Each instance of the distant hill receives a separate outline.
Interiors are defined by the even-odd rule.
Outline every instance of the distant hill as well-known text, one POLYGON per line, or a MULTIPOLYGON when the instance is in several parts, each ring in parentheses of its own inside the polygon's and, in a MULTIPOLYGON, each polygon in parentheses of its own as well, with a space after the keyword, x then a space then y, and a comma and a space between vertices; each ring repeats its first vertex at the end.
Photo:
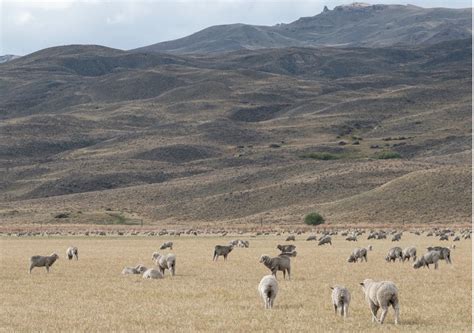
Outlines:
POLYGON ((339 46, 350 47, 358 46, 371 47, 430 45, 445 41, 471 38, 471 9, 423 8, 411 5, 368 5, 360 3, 355 3, 350 5, 338 6, 331 10, 326 9, 321 13, 311 17, 304 17, 288 24, 280 24, 273 26, 261 26, 242 24, 234 24, 214 26, 205 29, 186 37, 175 40, 158 43, 133 50, 140 52, 154 52, 178 54, 201 53, 216 53, 240 50, 251 50, 269 48, 332 46, 339 46))
POLYGON ((6 55, 4 55, 0 56, 0 64, 3 63, 19 58, 20 56, 8 54, 6 55))
POLYGON ((471 79, 472 44, 470 38, 420 46, 360 47, 292 47, 249 50, 243 49, 223 54, 182 55, 128 52, 95 45, 71 45, 45 49, 0 65, 0 220, 4 223, 108 223, 110 210, 131 214, 148 224, 171 225, 258 225, 262 219, 265 223, 299 224, 307 212, 318 209, 326 218, 328 223, 470 223, 471 127, 472 108, 471 79), (56 215, 63 212, 70 213, 67 218, 57 220, 56 215))

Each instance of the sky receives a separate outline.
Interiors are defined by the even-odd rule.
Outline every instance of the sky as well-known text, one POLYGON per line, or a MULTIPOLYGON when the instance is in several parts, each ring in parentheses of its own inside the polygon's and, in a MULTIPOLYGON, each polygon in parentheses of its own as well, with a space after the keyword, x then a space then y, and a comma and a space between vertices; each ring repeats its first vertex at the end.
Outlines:
MULTIPOLYGON (((61 45, 76 44, 96 44, 126 50, 186 36, 207 27, 220 24, 243 23, 261 25, 274 25, 278 23, 289 23, 301 17, 313 16, 321 12, 325 5, 330 9, 338 5, 349 3, 353 0, 194 0, 48 0, 0 0, 0 55, 6 54, 25 55, 44 48, 61 45)), ((437 7, 466 8, 472 6, 471 0, 410 0, 408 3, 424 7, 437 7)), ((377 0, 363 2, 374 4, 407 3, 396 1, 377 0)))

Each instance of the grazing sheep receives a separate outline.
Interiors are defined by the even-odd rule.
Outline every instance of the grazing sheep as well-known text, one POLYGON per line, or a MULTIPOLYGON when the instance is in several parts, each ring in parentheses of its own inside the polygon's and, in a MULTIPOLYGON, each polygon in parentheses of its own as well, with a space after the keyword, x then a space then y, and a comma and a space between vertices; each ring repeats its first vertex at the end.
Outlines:
POLYGON ((297 256, 297 252, 295 251, 291 251, 293 252, 283 252, 278 255, 279 256, 295 257, 297 256))
POLYGON ((448 264, 452 264, 450 254, 451 252, 449 248, 437 246, 435 247, 428 247, 427 250, 430 251, 436 251, 440 253, 440 259, 444 259, 448 264))
POLYGON ((154 268, 150 268, 143 273, 143 278, 146 279, 159 279, 163 278, 163 274, 161 271, 161 270, 162 269, 158 270, 154 268))
POLYGON ((152 258, 155 263, 159 268, 160 272, 164 275, 165 269, 170 269, 170 273, 173 277, 175 275, 176 263, 176 255, 172 254, 162 255, 157 252, 154 252, 152 258))
POLYGON ((77 261, 78 259, 78 248, 76 247, 69 247, 66 252, 69 260, 73 259, 74 256, 77 261))
POLYGON ((260 258, 259 262, 262 263, 268 268, 272 271, 272 275, 276 276, 277 271, 281 271, 283 272, 284 280, 286 276, 286 271, 288 274, 288 278, 290 281, 291 277, 291 262, 289 257, 287 256, 282 256, 271 258, 270 257, 266 255, 262 255, 260 258))
POLYGON ((279 250, 283 253, 284 252, 293 252, 296 248, 296 246, 294 245, 278 245, 277 248, 279 250))
POLYGON ((448 241, 449 240, 449 236, 447 235, 441 235, 439 239, 441 241, 448 241))
POLYGON ((328 244, 332 245, 331 238, 330 236, 325 236, 318 242, 318 246, 326 244, 328 244))
POLYGON ((355 248, 352 253, 347 260, 349 263, 353 263, 357 262, 359 258, 360 258, 361 262, 363 262, 364 258, 367 263, 367 249, 363 248, 355 248))
POLYGON ((295 236, 293 235, 291 235, 287 237, 285 241, 295 241, 295 236))
POLYGON ((396 234, 393 236, 391 241, 393 242, 396 241, 400 241, 401 239, 402 234, 398 233, 399 234, 396 234))
POLYGON ((440 258, 440 252, 436 251, 430 251, 417 260, 413 265, 414 268, 417 269, 421 267, 426 267, 429 269, 429 264, 434 264, 436 270, 437 268, 438 270, 438 262, 440 258))
POLYGON ((232 240, 230 241, 229 241, 228 245, 231 246, 235 247, 236 245, 237 247, 238 241, 239 240, 232 240))
POLYGON ((357 237, 355 236, 350 236, 345 239, 347 241, 357 241, 357 237))
POLYGON ((59 257, 56 253, 53 253, 49 256, 33 256, 30 258, 30 262, 29 273, 31 274, 32 269, 35 267, 45 267, 48 273, 49 273, 49 269, 59 257))
POLYGON ((402 253, 402 261, 405 262, 405 260, 409 260, 411 258, 414 260, 412 261, 416 261, 416 256, 417 252, 415 247, 411 246, 413 247, 408 247, 403 250, 402 253))
POLYGON ((122 270, 122 274, 126 275, 129 274, 140 274, 144 273, 147 269, 147 268, 141 265, 137 265, 136 267, 126 267, 122 270))
POLYGON ((341 316, 347 318, 349 305, 351 299, 351 295, 348 289, 342 286, 337 286, 333 287, 329 287, 332 289, 332 301, 336 315, 339 312, 341 316))
POLYGON ((225 261, 226 260, 229 253, 233 250, 233 246, 231 245, 227 246, 221 245, 216 245, 215 248, 213 255, 213 261, 217 261, 217 260, 219 256, 223 256, 225 261))
POLYGON ((314 241, 312 240, 316 241, 317 239, 318 238, 314 235, 310 235, 306 240, 307 241, 314 241))
POLYGON ((369 304, 371 310, 372 316, 372 322, 376 321, 383 325, 383 323, 390 305, 394 308, 395 314, 395 324, 399 324, 399 306, 398 289, 394 283, 390 281, 386 281, 376 282, 370 279, 365 279, 361 284, 366 300, 369 304), (377 319, 377 313, 380 307, 382 309, 382 313, 380 319, 381 320, 377 319))
POLYGON ((265 275, 261 280, 258 287, 258 290, 264 302, 265 309, 271 309, 273 306, 273 304, 278 292, 278 283, 274 275, 265 275))
POLYGON ((170 241, 168 242, 163 243, 160 247, 160 250, 163 250, 169 248, 171 251, 173 248, 173 242, 170 241))
POLYGON ((392 261, 395 262, 398 257, 399 261, 402 261, 402 249, 399 247, 395 247, 390 249, 385 259, 388 262, 392 261))
POLYGON ((454 241, 460 241, 460 236, 456 236, 453 240, 454 241))
POLYGON ((238 240, 237 246, 243 248, 248 248, 249 246, 249 241, 245 240, 238 240))

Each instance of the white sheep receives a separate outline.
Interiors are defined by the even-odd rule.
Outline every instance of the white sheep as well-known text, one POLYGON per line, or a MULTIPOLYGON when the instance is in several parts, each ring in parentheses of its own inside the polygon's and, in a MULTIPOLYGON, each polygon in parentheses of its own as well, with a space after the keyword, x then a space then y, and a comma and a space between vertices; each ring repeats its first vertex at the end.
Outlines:
POLYGON ((66 252, 69 260, 73 259, 74 256, 77 261, 78 259, 78 249, 79 248, 71 246, 73 247, 69 247, 66 252))
POLYGON ((147 270, 143 273, 143 278, 146 279, 159 279, 163 278, 163 274, 158 270, 154 268, 151 268, 147 270))
POLYGON ((271 309, 273 306, 273 304, 278 292, 278 282, 275 277, 276 276, 270 275, 265 275, 261 280, 258 287, 258 290, 264 302, 265 309, 271 309))
POLYGON ((388 308, 391 304, 394 309, 395 313, 395 324, 399 324, 399 304, 398 289, 394 283, 390 281, 386 281, 376 282, 371 279, 365 279, 361 284, 367 302, 368 302, 371 310, 372 316, 372 322, 376 321, 382 324, 386 316, 388 308), (377 319, 377 313, 380 307, 382 309, 382 313, 380 319, 381 320, 377 319))
POLYGON ((336 315, 337 314, 339 310, 341 316, 347 317, 348 316, 348 312, 349 304, 351 299, 351 295, 348 289, 342 286, 337 286, 333 287, 329 287, 332 289, 332 301, 336 315))
POLYGON ((122 274, 126 275, 129 274, 141 274, 143 273, 148 269, 140 264, 135 267, 126 267, 122 270, 122 274))
POLYGON ((164 275, 165 269, 169 269, 172 276, 176 275, 175 274, 176 264, 176 255, 172 254, 162 255, 157 252, 154 252, 152 258, 156 264, 159 268, 162 274, 164 275))

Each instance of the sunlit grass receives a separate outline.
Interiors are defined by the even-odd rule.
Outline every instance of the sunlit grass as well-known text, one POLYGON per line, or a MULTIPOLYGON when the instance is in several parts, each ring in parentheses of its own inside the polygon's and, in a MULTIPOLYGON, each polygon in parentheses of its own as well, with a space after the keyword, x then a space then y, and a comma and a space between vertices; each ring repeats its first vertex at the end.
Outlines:
MULTIPOLYGON (((440 263, 440 270, 414 269, 407 263, 386 263, 383 258, 387 250, 395 244, 387 240, 360 240, 356 243, 344 241, 342 236, 336 236, 332 246, 317 247, 316 242, 303 241, 307 236, 300 236, 295 243, 299 255, 292 260, 292 281, 283 281, 279 274, 280 291, 273 310, 265 310, 256 288, 262 276, 268 274, 268 270, 257 261, 261 254, 277 255, 276 245, 283 242, 284 237, 238 237, 250 240, 250 249, 234 249, 227 261, 212 262, 213 245, 227 243, 230 238, 168 238, 174 242, 173 253, 177 254, 177 275, 173 278, 167 273, 164 280, 145 280, 138 276, 124 276, 120 274, 123 267, 141 263, 151 268, 151 254, 158 249, 164 238, 135 237, 117 238, 1 238, 0 243, 0 280, 1 284, 0 311, 0 329, 8 331, 187 331, 299 331, 326 332, 381 331, 379 325, 371 323, 369 309, 358 284, 365 278, 393 280, 400 288, 401 324, 397 328, 393 323, 393 311, 389 312, 383 331, 426 332, 466 332, 471 330, 471 243, 467 241, 458 242, 453 254, 453 264, 440 263), (337 283, 347 286, 353 295, 348 317, 345 321, 334 315, 330 299, 330 286, 337 283), (44 268, 35 268, 30 276, 27 272, 29 256, 37 254, 49 254, 55 250, 61 257, 47 275, 44 268), (374 251, 369 252, 368 263, 349 264, 345 260, 353 248, 374 245, 374 251), (78 246, 80 258, 78 262, 66 260, 65 251, 69 245, 78 246)), ((421 254, 427 246, 440 244, 435 239, 405 234, 398 246, 416 245, 421 254)))

